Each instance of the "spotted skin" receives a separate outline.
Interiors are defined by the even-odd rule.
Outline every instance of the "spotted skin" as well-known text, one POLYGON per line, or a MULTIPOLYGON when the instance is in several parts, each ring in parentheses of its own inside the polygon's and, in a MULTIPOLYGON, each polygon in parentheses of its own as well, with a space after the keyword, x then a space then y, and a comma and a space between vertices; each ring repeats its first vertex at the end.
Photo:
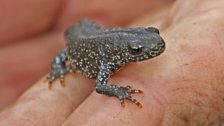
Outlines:
POLYGON ((130 85, 125 87, 114 84, 108 84, 108 80, 110 76, 123 66, 129 63, 134 62, 142 61, 150 59, 159 55, 165 50, 165 45, 164 41, 160 35, 158 29, 152 27, 144 28, 118 28, 108 29, 96 24, 89 20, 81 20, 81 21, 68 28, 65 32, 65 38, 67 42, 66 48, 61 51, 54 59, 51 66, 51 70, 50 75, 47 79, 50 84, 56 79, 59 78, 62 83, 64 79, 64 75, 70 71, 75 71, 85 76, 96 80, 96 92, 102 94, 109 96, 113 96, 118 98, 123 106, 125 99, 129 100, 134 103, 140 107, 143 107, 136 99, 132 98, 131 94, 138 93, 143 93, 143 91, 137 89, 133 89, 130 85), (66 65, 66 61, 70 63, 70 65, 66 65))

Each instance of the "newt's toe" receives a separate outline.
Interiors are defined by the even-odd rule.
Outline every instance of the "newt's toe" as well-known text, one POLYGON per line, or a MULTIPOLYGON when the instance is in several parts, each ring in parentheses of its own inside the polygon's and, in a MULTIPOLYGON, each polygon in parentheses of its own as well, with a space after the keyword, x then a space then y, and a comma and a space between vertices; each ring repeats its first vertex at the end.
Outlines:
POLYGON ((65 87, 64 77, 62 78, 60 78, 60 83, 61 87, 65 88, 63 87, 65 87))

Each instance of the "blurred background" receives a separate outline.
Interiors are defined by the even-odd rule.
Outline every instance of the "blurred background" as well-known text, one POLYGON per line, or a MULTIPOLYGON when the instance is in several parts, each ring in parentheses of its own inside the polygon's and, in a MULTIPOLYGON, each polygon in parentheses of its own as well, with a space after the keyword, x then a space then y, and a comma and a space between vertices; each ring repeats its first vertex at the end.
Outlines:
MULTIPOLYGON (((0 3, 0 109, 14 101, 18 97, 28 88, 49 72, 51 61, 58 51, 63 48, 65 44, 63 36, 63 31, 70 25, 81 19, 86 18, 91 19, 100 24, 110 27, 120 26, 124 27, 131 26, 134 22, 138 22, 139 26, 144 26, 147 21, 139 22, 140 19, 147 15, 152 15, 156 11, 166 12, 160 8, 165 8, 171 5, 175 0, 114 0, 110 1, 100 0, 30 0, 22 0, 18 1, 12 0, 1 0, 0 3)), ((151 23, 159 17, 167 16, 162 12, 161 15, 157 16, 155 14, 155 18, 149 19, 151 23)))

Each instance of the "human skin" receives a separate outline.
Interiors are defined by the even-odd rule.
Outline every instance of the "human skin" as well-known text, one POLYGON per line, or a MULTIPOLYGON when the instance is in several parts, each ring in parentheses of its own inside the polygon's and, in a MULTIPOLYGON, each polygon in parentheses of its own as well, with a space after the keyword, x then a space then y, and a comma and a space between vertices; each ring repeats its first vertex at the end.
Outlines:
POLYGON ((63 33, 65 28, 83 18, 90 18, 98 23, 108 26, 113 26, 124 25, 140 16, 150 11, 150 13, 169 4, 172 0, 165 0, 157 1, 151 0, 134 0, 130 2, 129 0, 115 0, 108 2, 101 0, 94 0, 90 1, 80 0, 24 0, 20 1, 8 0, 0 0, 0 15, 4 17, 0 21, 0 109, 14 100, 31 85, 41 78, 45 74, 50 71, 50 64, 53 57, 57 52, 63 48, 65 43, 63 33), (130 10, 127 8, 136 8, 130 10), (136 6, 136 1, 139 3, 136 6), (98 14, 103 11, 103 14, 98 14))
POLYGON ((223 81, 224 76, 223 51, 224 46, 222 42, 224 38, 223 34, 224 28, 223 15, 224 7, 224 1, 218 0, 211 1, 207 0, 189 0, 187 1, 181 0, 176 2, 171 7, 152 17, 147 16, 139 21, 132 23, 132 26, 137 26, 146 20, 152 21, 144 25, 155 25, 161 29, 161 34, 166 42, 166 51, 159 57, 143 62, 135 63, 128 65, 123 69, 110 78, 110 83, 129 85, 144 90, 144 95, 134 95, 143 105, 142 110, 130 102, 126 101, 126 107, 122 108, 118 100, 98 94, 94 91, 94 80, 87 79, 77 74, 74 77, 70 75, 66 75, 66 88, 61 88, 57 80, 53 86, 53 90, 49 90, 47 84, 43 82, 43 78, 26 91, 23 94, 15 103, 0 112, 0 125, 53 125, 61 125, 65 126, 76 125, 86 126, 91 125, 105 125, 110 126, 114 125, 131 126, 153 126, 161 125, 165 126, 200 125, 206 126, 215 125, 224 125, 224 111, 223 107, 224 89, 223 81))

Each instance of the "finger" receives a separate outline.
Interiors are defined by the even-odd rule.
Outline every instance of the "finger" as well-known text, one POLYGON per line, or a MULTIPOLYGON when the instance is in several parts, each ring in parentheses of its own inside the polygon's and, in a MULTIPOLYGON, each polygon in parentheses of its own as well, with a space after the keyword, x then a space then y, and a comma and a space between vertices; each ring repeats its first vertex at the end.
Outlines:
POLYGON ((155 12, 154 13, 152 12, 133 21, 127 26, 132 27, 136 27, 136 25, 137 24, 138 24, 137 26, 140 27, 148 27, 152 26, 158 28, 160 31, 161 32, 167 28, 170 24, 170 22, 167 22, 167 18, 166 18, 170 11, 169 11, 171 6, 174 4, 171 3, 169 4, 167 4, 162 7, 155 12))
POLYGON ((108 26, 112 26, 125 25, 131 21, 135 20, 141 16, 142 16, 149 12, 152 12, 157 9, 173 2, 174 0, 159 1, 153 0, 133 0, 131 1, 127 0, 119 1, 121 0, 105 1, 100 1, 102 2, 94 1, 89 2, 78 0, 70 0, 65 3, 65 8, 59 17, 60 17, 56 25, 60 28, 64 29, 64 28, 80 19, 85 18, 90 18, 99 23, 108 26))
POLYGON ((0 104, 0 108, 16 98, 26 89, 34 82, 39 78, 48 72, 49 72, 50 66, 51 61, 54 55, 62 48, 64 44, 63 35, 60 33, 52 33, 54 32, 43 35, 38 36, 22 41, 17 44, 12 45, 3 47, 0 50, 0 104), (4 96, 8 96, 7 98, 4 96))
POLYGON ((36 125, 41 126, 45 125, 50 126, 60 125, 71 112, 92 92, 94 84, 89 84, 93 82, 85 78, 78 75, 74 78, 70 75, 66 75, 65 80, 66 85, 64 89, 60 85, 60 81, 58 80, 53 83, 52 89, 48 89, 48 83, 44 83, 44 78, 38 82, 32 87, 28 90, 19 98, 15 104, 3 111, 0 115, 0 125, 14 126, 18 124, 25 126, 36 125))
POLYGON ((0 11, 0 15, 5 18, 1 18, 0 23, 0 45, 3 44, 8 44, 8 41, 10 41, 23 38, 23 37, 27 37, 40 32, 48 30, 52 25, 56 15, 57 14, 62 1, 60 0, 24 0, 20 1, 8 0, 1 0, 0 2, 0 6, 1 10, 0 11))

